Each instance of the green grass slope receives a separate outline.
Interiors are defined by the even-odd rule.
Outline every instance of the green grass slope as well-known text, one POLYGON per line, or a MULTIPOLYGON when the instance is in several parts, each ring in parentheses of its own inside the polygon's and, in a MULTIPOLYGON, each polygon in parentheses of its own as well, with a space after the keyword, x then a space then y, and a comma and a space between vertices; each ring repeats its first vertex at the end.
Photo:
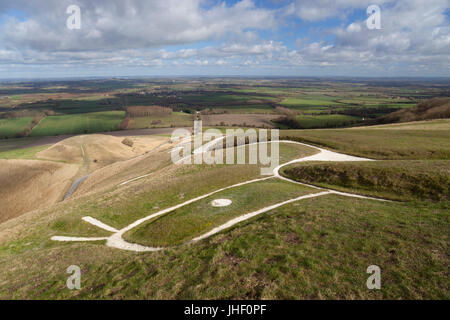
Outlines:
POLYGON ((342 129, 292 130, 280 130, 280 138, 287 139, 314 144, 349 154, 377 159, 450 159, 450 123, 450 119, 445 119, 411 123, 342 129))
POLYGON ((340 190, 396 200, 408 201, 415 200, 450 201, 450 160, 436 160, 424 161, 404 160, 402 161, 387 161, 348 163, 329 163, 295 164, 282 168, 283 175, 297 181, 340 190))
POLYGON ((250 184, 231 189, 226 190, 176 210, 166 215, 148 222, 137 228, 130 231, 124 235, 125 239, 131 242, 155 247, 179 245, 205 233, 225 223, 231 219, 246 213, 255 211, 274 204, 304 195, 318 192, 317 190, 305 187, 300 187, 288 182, 276 179, 271 179, 264 181, 250 184), (229 199, 234 202, 230 206, 219 208, 212 207, 211 202, 215 199, 229 199))
POLYGON ((0 298, 68 299, 449 299, 448 274, 448 231, 449 225, 448 206, 436 205, 420 206, 410 204, 386 203, 345 198, 340 196, 327 196, 288 205, 262 215, 194 245, 182 246, 155 253, 139 254, 108 248, 102 244, 61 244, 43 247, 30 238, 0 246, 0 298), (74 264, 80 266, 82 273, 81 290, 70 290, 66 288, 67 267, 74 264), (367 267, 374 264, 381 267, 382 290, 366 289, 367 267), (14 252, 14 248, 20 246, 27 248, 20 254, 4 254, 5 250, 14 252))

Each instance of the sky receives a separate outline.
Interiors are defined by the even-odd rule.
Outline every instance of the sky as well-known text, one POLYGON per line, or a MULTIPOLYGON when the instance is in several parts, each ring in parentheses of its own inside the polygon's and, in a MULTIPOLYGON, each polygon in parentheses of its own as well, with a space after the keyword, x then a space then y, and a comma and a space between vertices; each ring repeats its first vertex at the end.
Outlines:
POLYGON ((0 0, 0 79, 19 78, 142 76, 299 76, 402 77, 450 77, 450 0, 232 0, 228 1, 208 0, 0 0), (368 11, 370 5, 379 6, 379 25, 373 25, 374 21, 368 11), (73 4, 80 8, 79 20, 67 13, 67 8, 73 4), (80 28, 68 28, 67 20, 74 22, 80 21, 80 28))

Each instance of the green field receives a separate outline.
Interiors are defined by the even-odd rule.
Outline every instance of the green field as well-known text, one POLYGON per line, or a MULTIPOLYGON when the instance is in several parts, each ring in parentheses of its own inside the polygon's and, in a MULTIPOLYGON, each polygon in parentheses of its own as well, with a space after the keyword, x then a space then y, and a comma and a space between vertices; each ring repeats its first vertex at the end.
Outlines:
POLYGON ((303 109, 306 107, 316 107, 326 109, 325 107, 342 105, 343 104, 333 101, 334 98, 323 96, 304 98, 301 96, 299 97, 290 97, 285 99, 280 103, 283 105, 295 109, 303 109))
POLYGON ((93 96, 91 97, 86 97, 70 100, 58 100, 53 104, 56 104, 55 108, 57 113, 62 115, 67 114, 72 114, 91 113, 96 112, 116 110, 122 106, 122 101, 115 97, 93 96))
POLYGON ((125 111, 109 111, 107 112, 102 112, 82 114, 55 116, 51 116, 47 117, 40 122, 38 126, 33 129, 30 136, 49 136, 71 134, 78 134, 113 131, 118 129, 125 116, 125 111))
POLYGON ((193 94, 182 96, 182 100, 192 103, 197 103, 201 104, 210 103, 224 103, 224 104, 232 102, 251 102, 252 100, 265 101, 270 101, 276 98, 268 96, 248 95, 243 95, 238 93, 234 94, 225 94, 218 92, 212 92, 210 93, 205 93, 197 95, 198 94, 193 94))
POLYGON ((261 104, 257 104, 255 105, 251 104, 247 105, 243 104, 244 105, 232 105, 220 106, 212 108, 211 109, 215 112, 220 113, 222 110, 224 113, 228 113, 247 114, 245 113, 254 114, 252 113, 261 114, 270 114, 275 113, 275 111, 273 107, 269 105, 261 104))
POLYGON ((31 122, 32 118, 30 117, 26 117, 22 118, 16 118, 4 119, 0 119, 0 139, 5 138, 10 138, 24 131, 27 125, 31 122))
POLYGON ((31 144, 40 138, 34 137, 26 137, 24 138, 16 138, 4 139, 0 139, 0 152, 2 152, 20 149, 26 148, 31 144))
POLYGON ((306 129, 311 128, 338 127, 347 126, 360 121, 363 118, 344 115, 334 114, 328 115, 316 115, 312 116, 308 115, 298 115, 296 118, 299 123, 300 123, 301 127, 306 129))
POLYGON ((36 153, 37 153, 44 150, 49 147, 48 145, 46 146, 40 146, 27 148, 12 150, 0 152, 0 159, 6 159, 4 160, 15 159, 37 159, 36 157, 36 153))

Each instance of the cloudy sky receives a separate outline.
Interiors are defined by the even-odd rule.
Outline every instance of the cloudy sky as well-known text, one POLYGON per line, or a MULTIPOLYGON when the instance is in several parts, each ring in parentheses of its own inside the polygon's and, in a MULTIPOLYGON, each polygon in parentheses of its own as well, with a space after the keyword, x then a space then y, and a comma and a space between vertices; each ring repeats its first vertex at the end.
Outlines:
POLYGON ((268 76, 450 76, 450 0, 260 0, 68 0, 0 0, 0 78, 28 77, 119 76, 229 75, 268 76), (369 16, 366 9, 371 5, 378 5, 381 9, 381 29, 368 29, 366 20, 369 16), (81 29, 69 29, 67 8, 76 4, 81 10, 81 29))

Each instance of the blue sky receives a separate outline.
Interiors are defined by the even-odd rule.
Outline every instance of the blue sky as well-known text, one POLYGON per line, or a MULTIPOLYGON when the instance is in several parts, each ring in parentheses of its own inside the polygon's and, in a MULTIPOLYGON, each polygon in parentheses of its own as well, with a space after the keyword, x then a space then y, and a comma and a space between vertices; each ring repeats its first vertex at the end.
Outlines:
POLYGON ((205 0, 130 0, 126 2, 119 0, 3 0, 0 4, 0 78, 28 77, 33 78, 86 76, 172 76, 176 75, 245 76, 395 76, 450 76, 449 56, 450 52, 449 0, 271 0, 258 1, 246 0, 221 1, 205 0), (81 28, 76 30, 66 28, 67 6, 75 4, 81 8, 81 28), (380 6, 381 29, 368 30, 366 23, 368 6, 373 4, 380 6))

